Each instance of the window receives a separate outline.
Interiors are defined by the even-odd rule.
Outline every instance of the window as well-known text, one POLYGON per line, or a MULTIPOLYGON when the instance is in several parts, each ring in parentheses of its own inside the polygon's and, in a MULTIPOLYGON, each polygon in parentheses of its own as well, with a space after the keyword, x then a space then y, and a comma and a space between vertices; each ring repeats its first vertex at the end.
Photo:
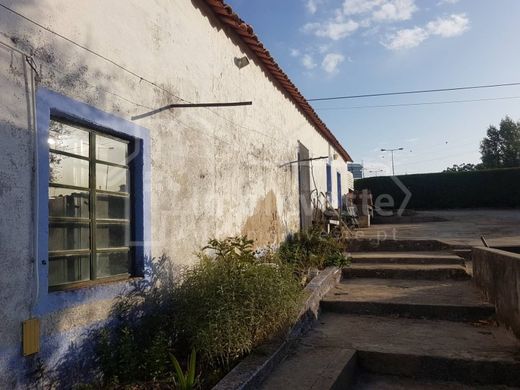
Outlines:
POLYGON ((51 119, 49 129, 49 186, 48 190, 49 230, 48 240, 49 256, 48 284, 50 290, 60 289, 100 280, 127 278, 132 274, 133 252, 130 246, 132 227, 132 200, 130 193, 132 172, 128 164, 129 150, 132 146, 130 142, 104 134, 94 130, 56 119, 51 119))
POLYGON ((330 204, 332 201, 332 169, 330 164, 328 162, 326 165, 326 178, 327 184, 326 182, 327 188, 327 199, 330 204))
POLYGON ((342 208, 342 190, 341 175, 338 171, 337 174, 337 193, 338 205, 338 209, 341 210, 342 208))

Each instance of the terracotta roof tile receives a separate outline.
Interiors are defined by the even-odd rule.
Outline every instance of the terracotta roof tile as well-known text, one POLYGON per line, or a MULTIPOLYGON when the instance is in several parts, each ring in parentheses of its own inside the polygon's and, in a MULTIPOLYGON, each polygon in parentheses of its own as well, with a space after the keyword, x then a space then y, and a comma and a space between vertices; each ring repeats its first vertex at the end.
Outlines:
POLYGON ((351 157, 324 123, 289 78, 283 71, 276 62, 254 33, 253 28, 245 23, 223 0, 204 0, 220 20, 224 24, 230 26, 237 34, 242 41, 253 51, 269 72, 282 86, 293 99, 297 105, 305 114, 318 131, 329 141, 343 158, 345 161, 352 161, 351 157))

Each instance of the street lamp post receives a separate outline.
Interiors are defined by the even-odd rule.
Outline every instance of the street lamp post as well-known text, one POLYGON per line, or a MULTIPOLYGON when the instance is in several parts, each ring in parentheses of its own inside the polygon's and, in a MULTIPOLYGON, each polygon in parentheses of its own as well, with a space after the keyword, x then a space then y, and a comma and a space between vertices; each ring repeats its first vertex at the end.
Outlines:
POLYGON ((381 149, 382 152, 388 151, 391 152, 392 168, 392 175, 395 176, 394 159, 394 152, 397 151, 401 151, 405 149, 401 147, 402 148, 386 149, 381 149))

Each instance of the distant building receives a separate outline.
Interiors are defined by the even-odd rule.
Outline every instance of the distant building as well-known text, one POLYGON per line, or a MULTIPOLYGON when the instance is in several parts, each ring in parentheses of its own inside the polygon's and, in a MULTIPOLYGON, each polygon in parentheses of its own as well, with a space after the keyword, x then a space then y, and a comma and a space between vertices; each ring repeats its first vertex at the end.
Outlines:
POLYGON ((349 163, 348 166, 348 171, 352 173, 354 179, 360 179, 364 177, 363 172, 363 165, 359 163, 349 163))

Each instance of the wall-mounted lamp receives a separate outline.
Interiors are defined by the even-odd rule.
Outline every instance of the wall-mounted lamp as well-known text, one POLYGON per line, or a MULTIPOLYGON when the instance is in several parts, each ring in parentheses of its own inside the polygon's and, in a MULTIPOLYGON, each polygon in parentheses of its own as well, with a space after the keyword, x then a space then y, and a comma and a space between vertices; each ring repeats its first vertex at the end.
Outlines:
POLYGON ((333 160, 337 160, 338 158, 338 154, 337 153, 333 153, 332 158, 333 160))
POLYGON ((245 56, 239 58, 235 56, 234 61, 235 65, 240 69, 241 69, 245 67, 250 63, 247 57, 245 56))

